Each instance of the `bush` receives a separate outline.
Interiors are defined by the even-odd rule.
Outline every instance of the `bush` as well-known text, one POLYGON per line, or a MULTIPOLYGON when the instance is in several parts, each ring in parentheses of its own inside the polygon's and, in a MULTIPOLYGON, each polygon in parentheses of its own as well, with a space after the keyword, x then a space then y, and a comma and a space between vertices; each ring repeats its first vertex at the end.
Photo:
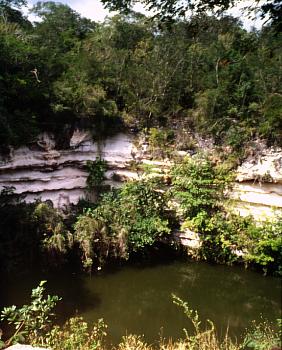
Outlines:
POLYGON ((262 268, 265 273, 274 273, 282 276, 282 238, 281 234, 282 230, 282 217, 279 217, 275 220, 266 222, 261 225, 256 225, 250 218, 250 222, 245 232, 240 236, 241 243, 247 252, 245 259, 246 259, 246 262, 262 268))
POLYGON ((210 216, 205 212, 202 211, 196 216, 191 219, 188 219, 183 223, 182 228, 188 228, 193 231, 199 233, 202 243, 198 255, 201 259, 219 263, 232 263, 239 260, 244 262, 247 265, 251 265, 263 270, 265 274, 270 273, 281 275, 282 271, 282 239, 281 235, 282 229, 281 222, 281 218, 271 221, 259 224, 254 221, 252 217, 244 217, 234 214, 228 214, 224 211, 218 212, 210 216))
POLYGON ((150 128, 149 131, 149 136, 148 138, 150 149, 155 155, 165 155, 165 152, 166 154, 170 145, 171 145, 175 138, 174 131, 172 130, 162 130, 155 128, 150 128))
POLYGON ((175 166, 172 170, 172 182, 174 195, 179 200, 182 211, 182 215, 185 220, 182 226, 183 229, 187 228, 198 233, 202 242, 201 247, 197 254, 202 259, 219 263, 231 263, 238 260, 242 260, 247 264, 253 265, 263 269, 265 273, 271 273, 282 274, 282 218, 278 218, 272 222, 265 222, 259 226, 251 217, 243 218, 238 215, 227 213, 223 205, 232 175, 227 175, 227 171, 223 167, 215 166, 212 163, 207 157, 199 156, 196 158, 187 158, 181 163, 175 166))
POLYGON ((268 350, 281 349, 282 342, 281 331, 282 328, 281 319, 277 319, 279 332, 276 332, 270 324, 266 322, 262 322, 258 324, 254 321, 252 328, 248 330, 243 342, 242 347, 244 348, 256 350, 268 350))
POLYGON ((1 313, 1 320, 6 320, 15 327, 15 331, 11 338, 6 341, 1 343, 1 336, 0 339, 0 346, 8 346, 13 343, 22 342, 37 346, 41 346, 51 348, 54 350, 93 350, 100 349, 105 335, 106 326, 101 318, 97 323, 93 325, 93 329, 89 331, 89 325, 80 317, 70 318, 63 327, 52 325, 52 318, 55 316, 53 310, 59 300, 62 300, 57 296, 48 296, 44 299, 45 285, 46 281, 41 281, 38 287, 32 290, 31 299, 31 303, 18 308, 15 306, 5 307, 1 313))
POLYGON ((198 258, 212 262, 230 264, 238 260, 237 256, 234 253, 236 245, 236 237, 237 231, 228 220, 224 212, 219 212, 209 216, 206 212, 202 211, 198 215, 191 219, 186 220, 182 226, 184 228, 188 228, 198 233, 202 243, 198 253, 198 258))
POLYGON ((167 206, 167 194, 158 190, 158 185, 155 181, 149 180, 144 180, 140 181, 133 181, 126 184, 120 189, 104 194, 96 209, 87 209, 83 215, 81 215, 75 225, 75 240, 78 241, 83 252, 83 261, 92 266, 94 256, 98 259, 100 263, 108 256, 113 256, 123 258, 127 258, 129 253, 139 251, 151 246, 163 236, 169 234, 171 230, 171 221, 170 212, 167 206))
POLYGON ((47 346, 53 350, 92 350, 101 349, 103 344, 104 337, 106 336, 106 326, 103 321, 103 319, 99 319, 97 323, 93 325, 93 329, 89 330, 89 325, 84 321, 82 317, 75 317, 68 320, 63 327, 58 326, 54 326, 50 332, 46 335, 45 342, 45 346, 47 346))
POLYGON ((104 180, 105 172, 107 169, 107 162, 104 160, 100 158, 96 158, 96 160, 94 161, 87 161, 87 163, 86 167, 89 174, 87 178, 87 186, 89 190, 91 190, 96 187, 101 185, 104 180))
MULTIPOLYGON (((118 192, 110 210, 111 214, 112 214, 108 221, 108 225, 114 230, 121 227, 127 232, 127 240, 129 252, 140 250, 155 243, 162 235, 170 233, 169 213, 168 211, 166 194, 159 191, 157 185, 154 181, 145 180, 141 181, 136 181, 128 183, 118 192)), ((104 216, 105 210, 109 210, 109 204, 102 201, 100 205, 97 209, 97 214, 104 216), (105 204, 106 208, 102 208, 105 204)))
POLYGON ((266 99, 264 105, 264 119, 259 126, 259 131, 262 136, 268 138, 271 144, 276 142, 280 145, 282 145, 281 141, 282 137, 282 123, 281 119, 282 99, 281 94, 269 94, 266 99))
POLYGON ((180 203, 184 216, 191 218, 194 217, 202 211, 211 214, 217 211, 222 206, 222 202, 226 197, 225 192, 231 179, 223 169, 214 165, 206 156, 199 156, 196 158, 185 158, 182 163, 176 165, 172 170, 172 178, 173 192, 180 203))
POLYGON ((33 220, 36 226, 38 232, 41 238, 41 246, 44 253, 51 259, 53 264, 62 261, 63 257, 67 252, 73 245, 73 235, 68 231, 66 227, 62 216, 59 211, 48 204, 39 202, 35 207, 33 214, 33 220))
POLYGON ((124 231, 120 230, 120 232, 111 232, 106 223, 102 218, 98 219, 94 217, 94 213, 89 212, 89 213, 79 216, 77 221, 74 226, 74 239, 79 245, 82 255, 81 259, 85 269, 90 271, 94 262, 98 263, 100 265, 110 256, 118 256, 122 258, 126 257, 126 250, 124 247, 124 231))
POLYGON ((48 295, 47 298, 43 298, 45 290, 44 285, 47 281, 41 281, 38 287, 32 290, 31 299, 31 303, 28 305, 23 305, 20 309, 15 306, 5 307, 1 313, 1 320, 7 320, 10 324, 14 326, 15 331, 11 338, 6 342, 6 346, 16 342, 30 342, 43 345, 45 342, 46 333, 50 330, 51 319, 54 315, 53 310, 60 298, 57 296, 52 296, 48 295))
POLYGON ((34 259, 39 249, 41 237, 36 231, 36 226, 33 219, 34 203, 25 203, 23 200, 23 196, 14 193, 14 188, 6 187, 0 193, 0 244, 0 272, 10 272, 19 269, 27 268, 34 263, 34 259))

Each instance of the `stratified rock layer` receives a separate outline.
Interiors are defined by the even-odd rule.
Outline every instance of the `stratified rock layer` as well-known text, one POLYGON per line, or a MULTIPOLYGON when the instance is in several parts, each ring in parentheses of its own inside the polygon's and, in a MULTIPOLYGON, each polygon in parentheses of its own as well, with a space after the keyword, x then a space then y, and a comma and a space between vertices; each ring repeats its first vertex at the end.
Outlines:
POLYGON ((16 344, 12 346, 7 348, 6 350, 48 350, 50 349, 35 347, 31 347, 33 346, 27 345, 16 344))
POLYGON ((94 161, 99 157, 107 161, 109 169, 106 174, 106 183, 118 186, 116 179, 125 179, 138 176, 130 170, 130 164, 133 160, 132 150, 133 146, 132 137, 125 134, 119 134, 112 137, 108 138, 102 142, 93 142, 87 132, 77 132, 74 135, 70 142, 71 148, 67 150, 54 150, 55 145, 52 139, 52 135, 45 134, 41 135, 37 143, 36 147, 22 147, 12 152, 8 159, 0 159, 0 190, 5 186, 15 188, 15 193, 25 195, 25 202, 31 202, 37 199, 46 200, 51 200, 56 208, 72 203, 76 204, 80 198, 85 197, 86 180, 88 175, 85 165, 89 160, 94 161))
POLYGON ((241 215, 247 215, 252 214, 256 219, 261 220, 269 218, 281 213, 282 209, 282 150, 278 148, 271 148, 269 149, 265 148, 255 157, 251 157, 244 162, 237 170, 237 181, 234 187, 233 193, 233 197, 236 201, 235 207, 241 215))
MULTIPOLYGON (((156 174, 164 172, 171 164, 168 160, 164 161, 151 161, 147 143, 138 146, 138 151, 134 145, 135 140, 132 135, 121 133, 99 142, 93 142, 92 138, 88 131, 82 131, 76 130, 71 138, 69 150, 56 150, 54 137, 46 133, 41 134, 35 143, 29 147, 24 147, 11 151, 10 156, 0 158, 0 190, 5 186, 15 188, 15 193, 24 195, 26 202, 31 202, 37 199, 52 201, 55 207, 62 207, 71 203, 76 204, 80 198, 87 196, 86 181, 88 174, 86 170, 86 164, 88 160, 94 161, 98 157, 106 160, 108 164, 108 170, 105 175, 106 179, 105 184, 117 187, 123 182, 129 179, 135 179, 140 176, 133 165, 136 161, 154 170, 156 174)), ((238 168, 237 177, 232 196, 235 200, 234 209, 242 215, 247 215, 251 214, 258 220, 272 217, 282 211, 282 149, 268 149, 262 146, 258 153, 247 160, 238 168)), ((181 156, 188 155, 185 151, 181 156)))

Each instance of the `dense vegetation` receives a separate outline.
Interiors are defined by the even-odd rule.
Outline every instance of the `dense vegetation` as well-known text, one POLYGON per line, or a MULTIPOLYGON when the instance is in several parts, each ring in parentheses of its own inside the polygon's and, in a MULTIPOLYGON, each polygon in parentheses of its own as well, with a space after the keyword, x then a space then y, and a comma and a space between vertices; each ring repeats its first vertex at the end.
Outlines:
POLYGON ((57 147, 66 147, 69 137, 74 126, 81 125, 89 127, 97 137, 116 128, 129 127, 135 130, 162 126, 177 129, 184 128, 211 135, 218 143, 225 143, 237 148, 247 141, 257 136, 265 138, 271 143, 281 143, 282 138, 281 109, 282 104, 281 91, 281 36, 272 22, 261 30, 245 31, 239 20, 229 16, 213 17, 201 13, 187 20, 177 19, 172 25, 161 24, 157 19, 151 20, 140 14, 132 12, 107 19, 100 25, 82 17, 66 5, 53 2, 37 3, 31 11, 41 19, 32 25, 15 6, 22 2, 6 1, 0 3, 1 8, 0 27, 0 138, 3 151, 10 145, 16 146, 33 140, 34 136, 42 130, 53 130, 57 135, 57 147))

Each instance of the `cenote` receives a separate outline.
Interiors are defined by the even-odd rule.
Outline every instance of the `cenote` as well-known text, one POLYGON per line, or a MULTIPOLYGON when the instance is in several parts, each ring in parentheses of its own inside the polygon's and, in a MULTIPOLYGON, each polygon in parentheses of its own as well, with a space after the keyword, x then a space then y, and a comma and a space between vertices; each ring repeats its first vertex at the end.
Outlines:
POLYGON ((175 260, 142 265, 136 264, 106 267, 91 277, 69 271, 63 271, 44 275, 34 272, 17 279, 13 278, 0 292, 1 308, 5 305, 20 304, 28 302, 31 289, 36 286, 41 279, 48 279, 47 288, 48 293, 63 297, 56 310, 59 322, 63 322, 68 317, 75 315, 81 315, 89 322, 93 322, 102 317, 108 326, 109 341, 115 344, 119 342, 122 336, 128 334, 143 334, 147 342, 152 343, 163 337, 176 339, 184 335, 183 328, 191 329, 191 325, 184 315, 181 309, 172 303, 172 293, 189 302, 191 308, 198 310, 202 320, 211 319, 215 324, 221 337, 228 327, 231 337, 241 338, 246 328, 251 326, 252 320, 260 321, 262 317, 274 323, 281 315, 281 286, 279 278, 263 276, 259 273, 241 268, 184 261, 175 260))

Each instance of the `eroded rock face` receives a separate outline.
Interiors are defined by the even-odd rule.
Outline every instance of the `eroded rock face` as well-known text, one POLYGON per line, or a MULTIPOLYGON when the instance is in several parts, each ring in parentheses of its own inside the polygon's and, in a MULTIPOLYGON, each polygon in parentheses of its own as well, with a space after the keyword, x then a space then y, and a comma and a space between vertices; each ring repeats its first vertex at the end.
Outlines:
POLYGON ((175 241, 181 244, 181 245, 196 251, 199 250, 202 244, 199 234, 189 229, 185 229, 182 231, 177 231, 174 233, 174 237, 175 241))
POLYGON ((271 148, 269 149, 265 149, 256 157, 249 157, 238 169, 237 181, 242 182, 251 181, 255 183, 260 183, 264 182, 271 183, 282 183, 282 148, 271 148))
POLYGON ((16 344, 14 345, 9 347, 5 350, 50 350, 50 349, 35 347, 31 347, 33 346, 27 345, 16 344))
POLYGON ((270 218, 282 213, 282 148, 263 148, 259 154, 254 157, 249 157, 237 170, 237 181, 234 187, 233 193, 233 197, 236 201, 235 209, 242 215, 247 215, 251 214, 258 220, 270 218))
MULTIPOLYGON (((88 175, 85 165, 88 160, 94 161, 98 156, 107 161, 109 168, 105 175, 107 185, 118 187, 125 181, 129 179, 135 179, 141 176, 132 166, 133 162, 141 163, 155 171, 154 176, 165 176, 172 163, 168 160, 152 161, 146 141, 139 145, 137 149, 134 145, 136 140, 130 135, 122 133, 106 139, 102 142, 93 142, 90 131, 80 130, 75 130, 70 141, 69 149, 59 150, 55 149, 54 137, 47 133, 40 134, 34 145, 27 147, 22 147, 16 150, 11 150, 10 157, 0 158, 0 190, 5 186, 14 186, 16 193, 24 195, 26 202, 31 202, 37 199, 52 201, 55 207, 61 207, 71 204, 75 204, 86 195, 86 180, 88 175)), ((260 145, 259 151, 249 157, 237 170, 237 178, 232 195, 235 200, 234 209, 242 215, 253 215, 257 220, 271 218, 282 210, 282 149, 267 148, 260 145)), ((177 156, 190 156, 185 151, 177 156)))
POLYGON ((76 204, 80 198, 85 196, 86 181, 88 174, 85 168, 86 162, 89 160, 95 161, 98 156, 106 160, 110 169, 106 173, 107 184, 118 186, 119 182, 114 180, 118 178, 126 179, 137 177, 136 173, 130 170, 130 164, 133 160, 133 144, 131 135, 119 134, 109 138, 101 142, 94 142, 87 131, 76 131, 73 136, 70 142, 71 148, 67 150, 55 150, 55 144, 53 136, 46 133, 39 135, 34 147, 22 147, 12 152, 8 158, 0 158, 0 189, 6 186, 15 188, 15 193, 25 195, 25 202, 31 202, 37 199, 46 200, 51 200, 55 207, 62 207, 71 203, 76 204))

